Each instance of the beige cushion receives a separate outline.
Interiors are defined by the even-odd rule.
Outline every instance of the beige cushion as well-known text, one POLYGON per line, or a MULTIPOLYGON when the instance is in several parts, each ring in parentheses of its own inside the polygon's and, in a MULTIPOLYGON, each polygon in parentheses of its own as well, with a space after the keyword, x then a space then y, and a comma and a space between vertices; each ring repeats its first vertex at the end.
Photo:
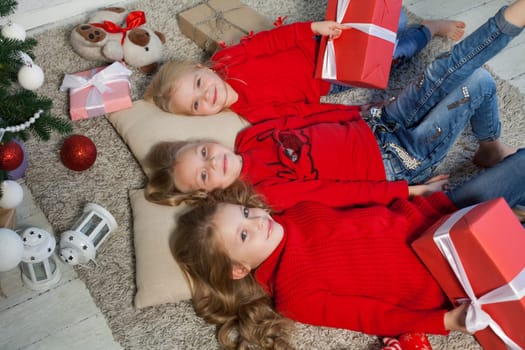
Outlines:
POLYGON ((145 198, 143 189, 129 191, 129 195, 133 214, 133 225, 136 262, 136 283, 137 291, 135 297, 135 307, 142 308, 167 303, 171 303, 190 298, 190 293, 183 275, 171 253, 169 244, 176 222, 176 216, 185 207, 171 207, 159 205, 149 202, 145 198))
POLYGON ((134 102, 132 108, 123 110, 109 114, 108 118, 143 168, 147 175, 148 171, 144 166, 144 160, 151 146, 157 142, 164 141, 185 140, 203 138, 212 138, 233 148, 236 135, 240 130, 250 124, 233 112, 222 112, 214 116, 198 117, 192 117, 176 115, 164 112, 151 103, 141 100, 134 102))
MULTIPOLYGON (((144 189, 130 191, 130 198, 133 214, 133 221, 134 241, 136 260, 136 278, 137 292, 135 298, 135 307, 140 308, 167 303, 173 303, 183 299, 189 299, 190 295, 188 287, 180 269, 172 256, 169 245, 170 237, 175 227, 177 215, 188 208, 184 206, 174 207, 161 206, 148 202, 144 196, 144 189)), ((189 117, 170 114, 162 111, 151 103, 140 100, 135 102, 132 108, 109 114, 108 118, 143 168, 147 175, 149 170, 144 168, 144 160, 151 146, 159 141, 181 140, 203 138, 212 138, 232 147, 238 131, 249 124, 232 112, 223 112, 219 115, 206 117, 189 117)))

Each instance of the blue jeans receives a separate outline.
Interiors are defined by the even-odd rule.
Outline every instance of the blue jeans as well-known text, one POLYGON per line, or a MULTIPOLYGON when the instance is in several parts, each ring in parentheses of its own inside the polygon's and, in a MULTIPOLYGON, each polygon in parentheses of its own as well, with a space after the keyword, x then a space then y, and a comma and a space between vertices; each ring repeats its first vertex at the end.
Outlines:
POLYGON ((524 179, 525 169, 525 148, 522 148, 494 166, 485 170, 473 178, 461 185, 446 193, 448 196, 457 207, 461 208, 499 197, 503 197, 511 207, 518 205, 525 206, 525 183, 524 179))
MULTIPOLYGON (((420 24, 411 25, 407 27, 407 18, 403 8, 400 13, 400 17, 398 27, 396 44, 393 55, 393 62, 398 65, 408 61, 425 47, 431 39, 431 34, 428 28, 420 24)), ((331 84, 331 88, 328 94, 333 94, 345 91, 351 89, 351 87, 346 85, 331 84)))
POLYGON ((414 24, 407 27, 407 18, 403 8, 401 11, 398 28, 396 44, 393 55, 393 61, 399 64, 406 62, 425 47, 432 38, 430 30, 422 24, 414 24))
POLYGON ((420 183, 429 177, 434 169, 447 153, 469 121, 474 134, 479 141, 489 141, 497 139, 500 134, 500 127, 496 94, 493 79, 481 66, 505 47, 511 39, 523 30, 505 21, 502 9, 473 33, 454 46, 451 51, 440 56, 427 67, 421 79, 408 85, 395 100, 384 106, 377 115, 369 118, 368 122, 375 134, 382 152, 388 180, 406 179, 409 183, 420 183))

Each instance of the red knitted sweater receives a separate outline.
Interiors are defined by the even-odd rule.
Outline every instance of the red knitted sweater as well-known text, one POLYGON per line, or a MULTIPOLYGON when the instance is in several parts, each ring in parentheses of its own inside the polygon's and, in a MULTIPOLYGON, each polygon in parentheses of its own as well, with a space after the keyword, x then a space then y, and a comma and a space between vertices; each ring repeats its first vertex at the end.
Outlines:
POLYGON ((412 201, 398 199, 389 206, 377 206, 344 210, 331 209, 317 203, 305 202, 273 218, 284 226, 285 235, 280 245, 272 254, 255 272, 256 278, 272 296, 277 310, 289 318, 308 324, 350 329, 376 335, 393 336, 408 332, 420 332, 446 334, 443 323, 444 314, 450 306, 438 285, 409 247, 409 242, 444 214, 454 211, 455 207, 443 193, 437 193, 427 198, 419 197, 412 201))
POLYGON ((317 112, 308 115, 270 120, 256 124, 240 132, 236 138, 235 152, 243 157, 241 178, 254 186, 257 191, 265 196, 267 202, 275 210, 282 210, 302 201, 316 201, 331 206, 340 206, 382 204, 388 204, 395 198, 408 198, 408 186, 406 181, 386 181, 382 157, 376 140, 368 125, 362 120, 356 107, 339 105, 317 104, 317 112))
POLYGON ((212 57, 213 67, 218 73, 224 76, 226 80, 239 95, 238 101, 232 105, 231 109, 252 123, 256 123, 262 120, 276 118, 287 115, 291 112, 289 104, 299 104, 308 109, 308 104, 316 104, 320 102, 320 96, 327 94, 329 90, 330 84, 314 78, 314 72, 318 46, 318 42, 311 30, 309 22, 281 26, 268 31, 259 32, 253 38, 243 41, 239 44, 219 51, 212 57))

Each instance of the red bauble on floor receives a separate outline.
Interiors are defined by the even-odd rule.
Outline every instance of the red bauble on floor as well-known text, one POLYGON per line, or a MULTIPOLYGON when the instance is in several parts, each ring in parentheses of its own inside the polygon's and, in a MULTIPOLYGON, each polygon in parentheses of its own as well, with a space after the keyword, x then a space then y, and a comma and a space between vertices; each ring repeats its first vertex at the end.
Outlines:
POLYGON ((91 167, 94 163, 96 159, 97 151, 96 147, 92 140, 85 136, 81 135, 70 135, 64 142, 61 148, 60 154, 62 163, 69 169, 77 171, 82 171, 91 167))
POLYGON ((384 346, 381 350, 432 350, 431 345, 425 333, 405 333, 396 338, 392 337, 387 337, 383 338, 384 346))
POLYGON ((0 170, 9 171, 13 170, 17 168, 22 164, 24 157, 24 153, 22 148, 19 144, 14 141, 10 141, 0 145, 0 170))

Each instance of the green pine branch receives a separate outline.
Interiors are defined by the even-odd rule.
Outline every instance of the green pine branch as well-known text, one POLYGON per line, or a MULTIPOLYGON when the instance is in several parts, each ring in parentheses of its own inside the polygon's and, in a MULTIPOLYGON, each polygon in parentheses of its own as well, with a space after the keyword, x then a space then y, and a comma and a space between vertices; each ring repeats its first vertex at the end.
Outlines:
POLYGON ((17 4, 17 1, 15 0, 0 0, 0 17, 4 17, 14 12, 16 8, 17 4))
MULTIPOLYGON (((36 92, 23 89, 18 84, 18 72, 24 63, 20 55, 21 51, 34 59, 33 48, 38 44, 34 38, 28 38, 23 41, 6 38, 0 34, 0 128, 19 126, 25 126, 24 130, 5 132, 0 143, 5 143, 14 138, 24 141, 28 140, 31 135, 45 141, 50 139, 52 132, 57 132, 61 134, 68 134, 72 132, 72 123, 67 119, 51 116, 52 100, 46 97, 39 96, 36 92), (40 110, 42 110, 41 116, 27 127, 26 123, 40 110)), ((4 17, 14 12, 18 4, 16 0, 0 0, 0 17, 4 17)), ((0 181, 7 179, 7 172, 0 170, 0 181)))

